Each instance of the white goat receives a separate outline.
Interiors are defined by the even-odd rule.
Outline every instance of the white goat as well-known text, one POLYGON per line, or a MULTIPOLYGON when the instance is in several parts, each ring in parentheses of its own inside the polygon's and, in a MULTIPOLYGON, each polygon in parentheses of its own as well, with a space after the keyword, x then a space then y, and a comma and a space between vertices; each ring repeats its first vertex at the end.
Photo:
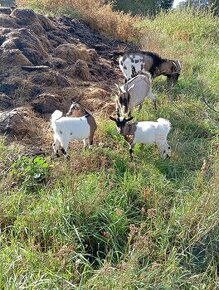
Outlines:
POLYGON ((70 141, 75 140, 84 140, 84 146, 86 146, 86 139, 89 139, 89 145, 91 146, 93 143, 93 136, 95 131, 97 127, 93 116, 88 114, 84 116, 80 117, 62 117, 63 113, 57 109, 51 116, 51 124, 54 134, 54 140, 53 147, 54 153, 58 154, 59 147, 61 146, 61 151, 63 154, 67 154, 68 145, 70 141))
POLYGON ((143 104, 144 100, 148 97, 152 100, 153 100, 155 108, 156 110, 156 97, 152 92, 152 82, 150 73, 146 72, 145 74, 140 74, 131 79, 123 85, 119 87, 117 84, 117 86, 119 90, 119 94, 116 98, 116 110, 119 115, 123 115, 129 112, 129 116, 134 107, 139 106, 139 110, 140 110, 143 104))
POLYGON ((171 148, 167 142, 167 136, 171 128, 171 125, 168 119, 159 118, 156 122, 152 121, 144 121, 128 124, 127 122, 133 119, 133 116, 127 119, 123 117, 117 117, 116 119, 110 116, 110 119, 114 121, 120 134, 124 136, 126 140, 129 144, 129 149, 131 160, 133 157, 133 149, 136 143, 147 144, 156 144, 160 151, 161 157, 165 158, 171 156, 171 148))

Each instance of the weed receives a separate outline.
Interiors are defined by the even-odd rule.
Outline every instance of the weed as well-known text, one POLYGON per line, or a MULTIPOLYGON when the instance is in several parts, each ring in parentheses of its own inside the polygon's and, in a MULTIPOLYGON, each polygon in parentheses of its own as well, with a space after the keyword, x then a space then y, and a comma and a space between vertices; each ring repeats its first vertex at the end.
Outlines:
POLYGON ((33 157, 23 156, 22 157, 15 161, 11 166, 10 174, 11 173, 13 178, 23 186, 21 187, 32 189, 39 184, 45 181, 45 180, 49 175, 49 166, 47 162, 43 157, 39 157, 39 156, 32 158, 33 157))

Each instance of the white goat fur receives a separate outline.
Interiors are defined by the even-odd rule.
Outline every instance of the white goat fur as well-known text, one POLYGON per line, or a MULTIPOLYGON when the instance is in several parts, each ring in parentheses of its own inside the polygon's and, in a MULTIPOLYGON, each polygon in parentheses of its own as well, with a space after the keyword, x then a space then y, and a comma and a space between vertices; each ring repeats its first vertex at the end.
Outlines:
POLYGON ((127 80, 131 79, 132 77, 132 67, 134 66, 136 73, 141 72, 145 73, 148 72, 144 69, 142 69, 142 63, 148 61, 149 61, 150 64, 151 58, 150 56, 144 56, 144 58, 140 55, 131 54, 130 56, 134 58, 135 61, 138 61, 138 63, 133 63, 129 57, 127 57, 123 62, 123 57, 122 55, 119 59, 119 66, 123 74, 127 80))
POLYGON ((132 159, 133 149, 136 143, 145 144, 155 144, 159 147, 161 157, 166 158, 167 156, 171 157, 171 148, 167 141, 167 137, 169 132, 171 128, 171 124, 170 121, 162 118, 157 119, 157 121, 143 121, 135 123, 127 123, 123 126, 120 125, 124 119, 123 117, 119 117, 117 120, 111 117, 110 118, 115 121, 120 132, 125 138, 129 144, 129 150, 132 159), (132 132, 133 136, 132 140, 128 141, 127 137, 126 132, 132 132), (135 130, 130 130, 132 126, 135 130))
POLYGON ((162 118, 158 118, 156 122, 152 121, 142 121, 137 123, 136 125, 136 129, 133 142, 131 143, 136 143, 151 144, 155 143, 156 144, 160 147, 168 145, 167 144, 167 136, 171 128, 171 124, 170 124, 169 120, 164 119, 162 118))
MULTIPOLYGON (((141 108, 144 101, 147 97, 151 99, 154 103, 156 108, 156 97, 152 92, 152 82, 150 73, 146 72, 144 75, 140 74, 131 79, 126 83, 120 87, 121 92, 125 93, 126 94, 128 99, 128 93, 129 95, 128 109, 130 112, 135 108, 133 107, 139 106, 139 110, 141 108)), ((125 113, 125 107, 121 104, 119 102, 119 98, 117 98, 116 101, 116 108, 117 112, 120 108, 122 115, 125 113)))
POLYGON ((84 141, 84 145, 86 145, 86 139, 89 138, 90 134, 90 125, 89 125, 86 117, 85 116, 81 117, 62 117, 63 113, 61 111, 57 110, 52 114, 51 121, 51 125, 54 132, 54 139, 53 148, 55 153, 56 153, 60 146, 67 152, 68 146, 70 141, 75 140, 82 140, 84 141))

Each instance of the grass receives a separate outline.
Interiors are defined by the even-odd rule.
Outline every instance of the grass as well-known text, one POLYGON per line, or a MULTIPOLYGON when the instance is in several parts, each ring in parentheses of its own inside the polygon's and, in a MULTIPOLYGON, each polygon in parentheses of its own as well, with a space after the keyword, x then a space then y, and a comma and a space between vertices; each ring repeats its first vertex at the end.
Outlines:
POLYGON ((219 195, 218 115, 208 108, 201 99, 204 95, 217 110, 218 102, 218 66, 216 62, 218 46, 217 32, 218 20, 208 13, 199 13, 190 10, 177 12, 161 13, 153 20, 147 19, 138 22, 138 27, 148 36, 142 40, 142 46, 160 53, 164 56, 181 59, 183 66, 183 73, 172 92, 173 102, 169 103, 164 79, 159 78, 154 81, 154 89, 158 95, 159 109, 155 112, 151 103, 146 102, 141 112, 134 114, 137 120, 154 120, 160 117, 169 118, 173 126, 168 140, 172 147, 172 159, 162 160, 157 149, 153 146, 136 145, 134 162, 129 161, 128 147, 109 119, 99 124, 99 134, 104 144, 101 148, 96 146, 91 150, 71 150, 71 161, 53 160, 49 157, 34 162, 31 157, 20 158, 19 148, 11 148, 3 138, 0 144, 0 187, 1 191, 0 214, 1 231, 0 242, 0 289, 9 289, 157 289, 161 290, 178 289, 217 289, 218 285, 219 213, 218 209, 219 195))

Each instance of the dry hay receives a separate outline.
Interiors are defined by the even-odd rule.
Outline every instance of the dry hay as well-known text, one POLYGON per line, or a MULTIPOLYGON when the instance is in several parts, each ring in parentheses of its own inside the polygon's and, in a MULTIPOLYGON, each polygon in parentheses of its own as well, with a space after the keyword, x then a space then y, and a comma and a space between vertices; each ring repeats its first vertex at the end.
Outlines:
POLYGON ((68 43, 66 44, 62 44, 58 46, 55 50, 54 55, 55 56, 64 60, 69 64, 73 64, 79 59, 86 61, 89 61, 90 59, 89 50, 88 50, 83 46, 77 46, 73 44, 68 44, 68 43))
POLYGON ((105 101, 109 100, 110 96, 110 92, 105 90, 101 88, 95 87, 93 87, 85 91, 86 98, 89 99, 93 99, 95 98, 105 101))
POLYGON ((0 49, 1 66, 5 66, 9 67, 18 66, 30 65, 32 64, 28 59, 28 58, 23 55, 20 50, 17 49, 5 50, 0 49))

